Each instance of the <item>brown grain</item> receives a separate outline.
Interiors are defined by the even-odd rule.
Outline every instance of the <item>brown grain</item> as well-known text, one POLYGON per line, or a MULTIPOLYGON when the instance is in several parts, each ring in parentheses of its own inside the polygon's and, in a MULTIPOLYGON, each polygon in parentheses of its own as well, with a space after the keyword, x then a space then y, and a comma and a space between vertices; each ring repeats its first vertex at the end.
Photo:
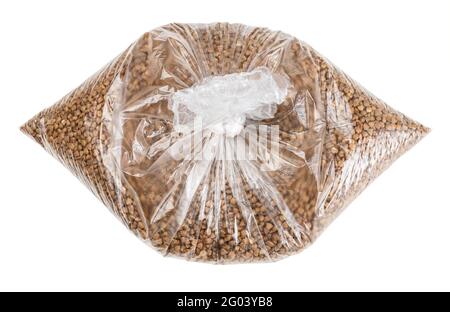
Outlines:
MULTIPOLYGON (((22 129, 65 165, 99 197, 130 230, 163 253, 196 260, 222 263, 273 260, 302 250, 375 178, 397 158, 425 135, 428 129, 392 109, 357 84, 307 45, 288 35, 261 28, 232 24, 218 23, 209 25, 191 25, 171 24, 145 34, 120 56, 56 104, 40 113, 25 124, 22 129), (105 155, 111 151, 111 132, 104 113, 115 109, 114 104, 105 102, 115 80, 126 81, 123 106, 129 107, 146 98, 162 86, 177 90, 189 87, 203 77, 246 71, 259 66, 265 66, 288 75, 296 94, 280 105, 274 119, 264 121, 268 124, 279 124, 282 142, 304 152, 306 163, 316 165, 313 169, 303 164, 285 178, 277 172, 269 173, 270 178, 284 180, 276 183, 278 190, 293 217, 289 219, 275 201, 269 202, 243 179, 236 181, 225 180, 221 191, 219 207, 215 206, 214 199, 210 193, 203 204, 199 191, 185 212, 176 209, 176 200, 180 198, 183 186, 176 186, 171 176, 179 162, 173 160, 165 165, 165 169, 142 176, 130 173, 129 169, 118 172, 105 163, 105 155), (160 214, 157 209, 173 186, 172 198, 175 208, 160 214), (251 209, 250 215, 243 214, 242 201, 236 198, 232 188, 238 186, 244 191, 242 197, 251 209), (293 112, 295 101, 301 98, 306 113, 303 119, 293 112), (173 35, 171 45, 158 37, 162 32, 173 35), (183 51, 184 66, 180 66, 178 51, 183 51), (182 41, 192 49, 188 52, 183 50, 182 41), (170 75, 161 75, 163 70, 170 75)), ((145 129, 145 143, 149 147, 165 135, 177 138, 171 127, 172 113, 164 100, 138 109, 134 113, 146 116, 158 116, 147 122, 145 129)), ((143 118, 124 122, 122 149, 130 152, 137 129, 143 118)), ((134 160, 138 168, 149 168, 159 155, 134 160)), ((281 150, 283 157, 300 162, 290 151, 281 150)), ((214 178, 209 178, 199 188, 214 184, 214 178)))

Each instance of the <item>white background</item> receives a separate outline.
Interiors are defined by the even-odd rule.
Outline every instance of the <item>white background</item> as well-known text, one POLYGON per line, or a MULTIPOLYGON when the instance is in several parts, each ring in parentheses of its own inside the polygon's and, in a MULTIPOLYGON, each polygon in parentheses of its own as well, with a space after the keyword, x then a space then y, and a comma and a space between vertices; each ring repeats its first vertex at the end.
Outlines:
POLYGON ((81 1, 16 1, 0 1, 0 133, 1 139, 0 170, 0 290, 106 290, 179 291, 194 290, 224 291, 403 290, 450 290, 450 171, 449 167, 450 89, 450 1, 298 1, 232 1, 81 1), (276 263, 222 266, 194 263, 163 257, 142 243, 126 230, 88 190, 60 164, 36 144, 19 132, 19 126, 35 114, 56 101, 123 50, 143 32, 173 21, 182 22, 237 22, 283 30, 304 40, 389 104, 433 129, 432 133, 400 159, 359 197, 349 207, 310 248, 300 254, 276 263))

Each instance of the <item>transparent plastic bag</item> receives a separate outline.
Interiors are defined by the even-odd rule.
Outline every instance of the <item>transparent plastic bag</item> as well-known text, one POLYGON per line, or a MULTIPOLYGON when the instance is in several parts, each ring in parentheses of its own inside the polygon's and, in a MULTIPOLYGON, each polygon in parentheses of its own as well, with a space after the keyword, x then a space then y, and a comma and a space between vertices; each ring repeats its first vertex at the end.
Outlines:
POLYGON ((146 33, 117 58, 53 106, 40 113, 22 126, 22 130, 32 137, 80 178, 131 231, 162 253, 195 260, 219 263, 269 261, 298 252, 308 246, 335 217, 375 178, 397 158, 426 135, 428 129, 391 108, 365 90, 306 44, 287 34, 238 24, 217 23, 213 24, 170 24, 146 33))

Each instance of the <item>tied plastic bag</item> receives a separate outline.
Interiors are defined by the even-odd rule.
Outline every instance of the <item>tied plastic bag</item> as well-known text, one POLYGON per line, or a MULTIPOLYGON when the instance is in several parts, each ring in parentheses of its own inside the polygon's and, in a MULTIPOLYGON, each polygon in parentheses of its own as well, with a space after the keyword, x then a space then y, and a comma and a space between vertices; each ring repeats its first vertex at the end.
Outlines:
POLYGON ((398 157, 426 135, 428 129, 392 109, 357 84, 306 44, 287 34, 238 24, 217 23, 213 24, 170 24, 146 33, 108 65, 56 104, 28 121, 22 129, 70 169, 140 238, 164 254, 196 260, 220 263, 265 261, 278 259, 304 249, 363 189, 398 157))

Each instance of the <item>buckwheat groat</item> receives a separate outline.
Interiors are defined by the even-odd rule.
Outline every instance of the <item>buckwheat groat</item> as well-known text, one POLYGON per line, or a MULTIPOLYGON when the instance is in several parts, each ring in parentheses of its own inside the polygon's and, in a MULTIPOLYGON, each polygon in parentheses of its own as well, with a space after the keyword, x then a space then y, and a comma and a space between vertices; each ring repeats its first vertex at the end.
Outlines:
POLYGON ((217 23, 213 24, 170 24, 146 33, 109 64, 53 106, 43 111, 22 126, 22 131, 31 136, 82 180, 127 227, 143 240, 164 254, 200 261, 219 263, 271 261, 298 252, 308 246, 321 232, 363 189, 396 159, 426 135, 428 129, 391 108, 359 85, 306 44, 289 35, 262 28, 235 24, 217 23), (239 146, 243 146, 245 157, 241 157, 239 146), (201 129, 196 128, 198 120, 202 121, 201 129))

